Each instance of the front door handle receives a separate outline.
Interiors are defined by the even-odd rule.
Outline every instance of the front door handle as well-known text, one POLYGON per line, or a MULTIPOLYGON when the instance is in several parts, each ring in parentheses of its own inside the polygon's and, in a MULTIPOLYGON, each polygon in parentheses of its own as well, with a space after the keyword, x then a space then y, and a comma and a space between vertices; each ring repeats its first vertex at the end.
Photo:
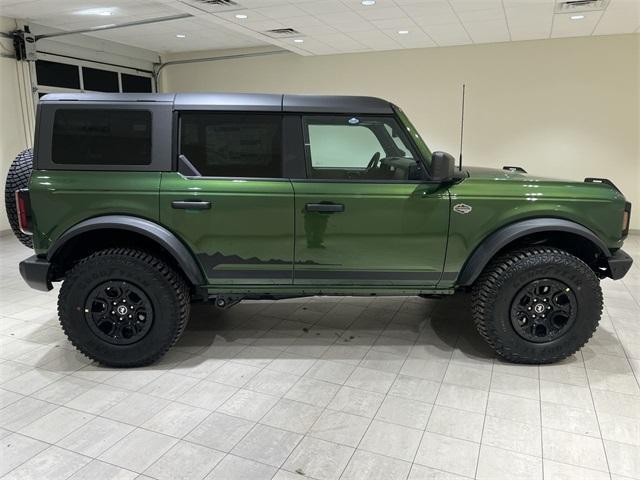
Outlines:
POLYGON ((305 206, 306 211, 311 212, 320 212, 331 213, 344 212, 345 208, 344 204, 330 203, 307 203, 305 206))
POLYGON ((172 201, 172 208, 177 209, 182 209, 203 210, 210 209, 212 205, 210 201, 172 201))

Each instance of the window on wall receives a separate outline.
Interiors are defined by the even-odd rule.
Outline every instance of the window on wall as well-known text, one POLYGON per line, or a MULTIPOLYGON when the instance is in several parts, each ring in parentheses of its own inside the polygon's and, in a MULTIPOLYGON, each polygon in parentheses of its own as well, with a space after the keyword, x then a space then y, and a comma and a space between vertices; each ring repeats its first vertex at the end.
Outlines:
POLYGON ((403 130, 393 117, 343 116, 314 116, 303 118, 306 150, 310 177, 319 179, 354 180, 419 180, 422 176, 422 166, 417 160, 403 130))
POLYGON ((38 97, 48 93, 93 91, 98 92, 131 92, 136 93, 153 92, 152 74, 125 67, 112 66, 86 60, 76 60, 51 54, 42 54, 40 59, 36 61, 36 76, 38 88, 38 97))
POLYGON ((36 72, 38 84, 51 87, 58 87, 72 89, 80 89, 80 73, 78 65, 73 65, 49 61, 43 60, 36 60, 36 72))
POLYGON ((151 112, 142 110, 106 109, 60 109, 55 113, 52 144, 52 161, 57 164, 78 165, 147 165, 151 163, 151 112))
POLYGON ((121 74, 122 88, 122 92, 143 93, 152 93, 152 82, 150 77, 146 77, 137 75, 132 75, 123 73, 121 74))
POLYGON ((84 87, 84 90, 103 92, 119 92, 120 90, 118 76, 117 72, 86 67, 82 67, 82 71, 84 87))
POLYGON ((282 172, 281 147, 282 137, 281 116, 268 114, 220 113, 182 113, 180 124, 180 153, 186 156, 202 176, 274 178, 280 177, 282 172))

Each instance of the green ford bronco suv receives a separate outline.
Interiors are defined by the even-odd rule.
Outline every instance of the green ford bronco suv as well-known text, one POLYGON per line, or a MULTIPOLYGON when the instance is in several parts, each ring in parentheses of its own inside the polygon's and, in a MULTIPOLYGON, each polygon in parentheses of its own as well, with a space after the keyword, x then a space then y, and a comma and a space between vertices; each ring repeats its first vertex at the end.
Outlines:
POLYGON ((105 365, 124 367, 145 365, 156 361, 178 340, 188 322, 191 301, 212 301, 222 309, 244 299, 273 299, 317 295, 408 295, 437 296, 471 290, 473 319, 480 333, 501 357, 519 363, 551 363, 574 353, 586 343, 599 323, 603 304, 599 278, 623 278, 633 261, 621 248, 628 231, 631 205, 610 180, 561 181, 531 176, 520 167, 457 169, 452 155, 431 151, 400 108, 378 98, 263 94, 49 94, 38 104, 35 148, 16 157, 7 181, 7 212, 19 238, 36 252, 20 264, 21 275, 32 288, 52 290, 52 282, 63 281, 59 294, 59 321, 73 344, 87 356, 105 365))

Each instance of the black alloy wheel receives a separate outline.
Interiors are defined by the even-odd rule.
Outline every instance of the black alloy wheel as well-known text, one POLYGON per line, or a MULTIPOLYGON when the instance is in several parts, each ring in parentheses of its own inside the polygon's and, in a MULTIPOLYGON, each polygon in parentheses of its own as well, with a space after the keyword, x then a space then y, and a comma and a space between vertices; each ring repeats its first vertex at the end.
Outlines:
POLYGON ((545 278, 530 282, 517 293, 512 303, 510 313, 512 325, 518 334, 528 341, 539 343, 549 342, 558 338, 570 330, 577 318, 577 302, 575 294, 567 284, 557 280, 545 278))
POLYGON ((85 303, 85 314, 88 325, 97 336, 114 345, 126 345, 134 343, 142 339, 149 331, 153 322, 153 309, 149 299, 142 289, 126 281, 108 281, 99 285, 90 292, 85 303))

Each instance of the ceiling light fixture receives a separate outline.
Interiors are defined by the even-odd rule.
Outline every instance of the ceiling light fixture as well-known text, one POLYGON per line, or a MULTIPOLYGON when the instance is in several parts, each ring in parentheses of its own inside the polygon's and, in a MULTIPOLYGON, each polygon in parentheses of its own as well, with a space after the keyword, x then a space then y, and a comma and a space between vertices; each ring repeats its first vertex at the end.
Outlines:
POLYGON ((409 31, 407 30, 400 30, 399 29, 398 34, 403 35, 409 34, 409 31))
POLYGON ((176 37, 181 39, 186 38, 186 35, 184 34, 176 34, 176 37))
POLYGON ((372 6, 376 4, 376 1, 374 0, 362 0, 361 3, 364 6, 372 6))
POLYGON ((74 14, 81 15, 91 15, 106 16, 110 16, 114 14, 114 9, 107 9, 95 8, 93 9, 88 9, 74 12, 74 14))
POLYGON ((570 18, 573 20, 580 20, 585 18, 585 16, 583 15, 572 15, 570 18))
POLYGON ((246 19, 249 17, 245 14, 237 14, 236 13, 235 18, 240 19, 246 19))
POLYGON ((294 42, 297 43, 302 43, 305 41, 302 39, 294 39, 294 42))

